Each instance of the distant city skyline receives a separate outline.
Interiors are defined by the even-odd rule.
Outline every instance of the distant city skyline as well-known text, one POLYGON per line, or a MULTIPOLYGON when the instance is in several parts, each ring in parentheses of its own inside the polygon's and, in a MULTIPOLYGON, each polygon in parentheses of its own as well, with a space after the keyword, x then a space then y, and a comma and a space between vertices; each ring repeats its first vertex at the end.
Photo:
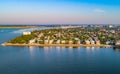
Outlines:
POLYGON ((0 0, 0 10, 1 8, 0 17, 0 24, 120 24, 120 1, 118 0, 88 0, 90 1, 84 0, 0 0))

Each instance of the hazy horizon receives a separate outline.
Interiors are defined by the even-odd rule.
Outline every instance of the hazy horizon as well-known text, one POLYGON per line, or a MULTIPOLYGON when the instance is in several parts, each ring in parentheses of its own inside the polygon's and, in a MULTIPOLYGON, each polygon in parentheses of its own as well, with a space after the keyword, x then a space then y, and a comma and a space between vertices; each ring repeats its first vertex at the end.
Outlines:
POLYGON ((120 14, 119 16, 120 10, 120 1, 118 0, 89 0, 91 1, 83 0, 1 0, 0 3, 0 10, 1 8, 0 17, 0 25, 8 25, 12 24, 17 25, 17 24, 24 25, 42 24, 120 24, 120 14))

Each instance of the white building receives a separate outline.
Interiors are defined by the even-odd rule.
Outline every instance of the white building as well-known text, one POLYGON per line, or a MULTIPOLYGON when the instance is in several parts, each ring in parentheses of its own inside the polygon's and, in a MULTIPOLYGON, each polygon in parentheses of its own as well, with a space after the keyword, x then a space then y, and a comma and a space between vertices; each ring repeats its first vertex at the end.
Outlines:
POLYGON ((52 44, 54 40, 49 40, 49 44, 52 44))
POLYGON ((110 30, 111 33, 115 33, 115 30, 110 30))
POLYGON ((90 43, 90 41, 89 40, 84 41, 87 42, 85 43, 89 45, 90 43))
POLYGON ((77 44, 81 44, 81 41, 79 40, 78 39, 77 44))
POLYGON ((64 40, 62 40, 61 43, 64 44, 67 42, 64 40))
POLYGON ((90 40, 90 44, 95 44, 95 41, 94 40, 90 40))
POLYGON ((23 32, 23 35, 31 35, 31 32, 23 32))
POLYGON ((113 25, 109 25, 109 28, 113 28, 113 25))
POLYGON ((43 33, 40 33, 38 36, 38 38, 42 37, 43 35, 43 33))
POLYGON ((117 41, 116 41, 115 45, 120 45, 120 40, 119 40, 117 41))
POLYGON ((44 44, 48 44, 49 42, 49 40, 44 40, 44 44))
POLYGON ((110 41, 106 41, 106 44, 109 45, 110 43, 110 41))
POLYGON ((35 39, 33 39, 29 41, 29 44, 35 43, 35 39))
POLYGON ((69 44, 73 44, 73 41, 71 40, 69 40, 69 44))
POLYGON ((75 38, 75 40, 79 40, 79 38, 75 38))
POLYGON ((56 44, 60 44, 60 40, 58 40, 57 39, 56 44))

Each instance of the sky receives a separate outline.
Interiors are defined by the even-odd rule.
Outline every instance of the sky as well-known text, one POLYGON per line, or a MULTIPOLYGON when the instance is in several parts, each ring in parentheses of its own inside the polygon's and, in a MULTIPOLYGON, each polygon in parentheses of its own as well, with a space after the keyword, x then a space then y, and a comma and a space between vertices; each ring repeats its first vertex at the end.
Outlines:
POLYGON ((0 0, 0 24, 35 24, 120 24, 120 0, 0 0))

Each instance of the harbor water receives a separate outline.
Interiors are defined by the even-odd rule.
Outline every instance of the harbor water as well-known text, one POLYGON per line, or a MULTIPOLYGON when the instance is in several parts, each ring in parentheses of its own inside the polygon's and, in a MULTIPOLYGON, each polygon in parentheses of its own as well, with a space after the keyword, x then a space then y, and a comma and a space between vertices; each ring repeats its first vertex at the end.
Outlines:
MULTIPOLYGON (((21 47, 5 46, 7 47, 3 46, 0 45, 0 74, 120 74, 120 53, 119 49, 110 48, 102 47, 32 47, 21 47)), ((23 31, 26 31, 26 29, 15 29, 3 28, 1 29, 0 30, 0 44, 16 37, 17 36, 21 35, 22 30, 23 31)))

